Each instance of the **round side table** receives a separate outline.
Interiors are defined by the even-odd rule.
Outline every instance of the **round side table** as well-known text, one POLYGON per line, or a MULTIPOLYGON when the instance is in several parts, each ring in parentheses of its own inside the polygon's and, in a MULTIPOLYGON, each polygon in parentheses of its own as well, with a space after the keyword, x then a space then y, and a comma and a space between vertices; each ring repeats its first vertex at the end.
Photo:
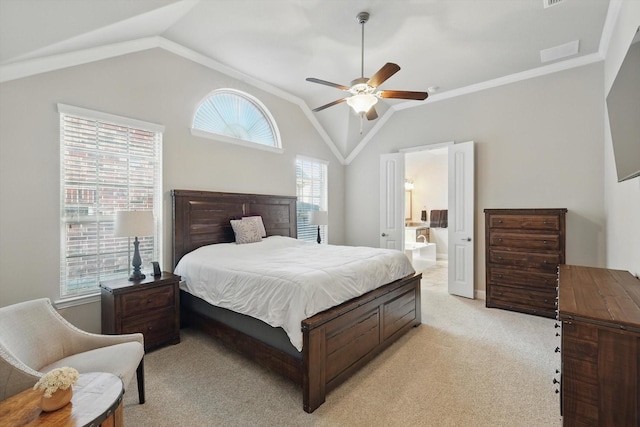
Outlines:
POLYGON ((0 403, 0 425, 7 427, 20 426, 92 427, 119 427, 123 426, 122 399, 124 390, 122 380, 113 374, 105 373, 88 373, 79 375, 78 384, 73 389, 73 397, 70 403, 62 408, 52 412, 43 412, 39 406, 41 397, 41 391, 28 389, 5 400, 0 403))

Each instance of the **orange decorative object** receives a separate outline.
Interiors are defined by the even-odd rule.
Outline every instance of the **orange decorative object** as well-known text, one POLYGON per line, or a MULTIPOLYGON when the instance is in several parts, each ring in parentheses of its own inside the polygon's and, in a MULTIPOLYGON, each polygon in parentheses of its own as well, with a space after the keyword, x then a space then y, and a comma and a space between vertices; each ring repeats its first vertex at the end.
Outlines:
POLYGON ((73 388, 69 387, 68 389, 60 389, 53 393, 49 398, 42 396, 40 406, 43 411, 47 412, 51 412, 59 409, 66 405, 71 401, 73 394, 73 388))

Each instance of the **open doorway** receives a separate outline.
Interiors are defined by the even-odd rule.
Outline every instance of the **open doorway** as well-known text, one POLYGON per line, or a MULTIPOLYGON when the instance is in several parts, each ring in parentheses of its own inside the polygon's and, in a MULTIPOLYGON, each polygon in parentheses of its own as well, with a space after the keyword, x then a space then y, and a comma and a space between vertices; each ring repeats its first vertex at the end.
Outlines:
MULTIPOLYGON (((448 173, 447 183, 448 191, 447 217, 448 221, 447 227, 440 227, 448 230, 447 254, 448 272, 448 293, 469 298, 475 297, 474 282, 474 233, 474 141, 458 143, 448 143, 411 148, 397 153, 380 154, 380 247, 406 251, 405 241, 407 205, 412 213, 414 208, 413 191, 411 194, 410 203, 406 203, 403 185, 405 178, 405 155, 408 153, 447 147, 448 173)), ((431 229, 433 220, 427 213, 427 220, 431 229)), ((421 205, 416 204, 416 209, 422 211, 421 205)), ((422 212, 419 220, 422 222, 422 212)))
POLYGON ((449 200, 448 177, 448 145, 435 148, 405 152, 405 228, 404 232, 405 252, 411 261, 416 271, 426 273, 437 269, 440 275, 447 277, 449 241, 448 232, 448 206, 449 200))

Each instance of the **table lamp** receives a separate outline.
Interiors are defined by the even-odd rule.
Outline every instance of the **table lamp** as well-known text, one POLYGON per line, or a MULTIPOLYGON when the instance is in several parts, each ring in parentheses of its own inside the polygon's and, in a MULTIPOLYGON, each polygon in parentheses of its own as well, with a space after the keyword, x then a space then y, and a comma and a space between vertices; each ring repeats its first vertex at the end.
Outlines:
POLYGON ((115 230, 115 237, 134 237, 134 253, 132 261, 133 271, 129 279, 130 281, 144 279, 146 276, 142 273, 140 268, 142 263, 139 251, 139 245, 138 236, 148 236, 154 234, 154 220, 152 211, 116 211, 115 230))
POLYGON ((328 211, 311 211, 310 216, 309 225, 318 225, 317 243, 319 244, 321 243, 320 226, 328 224, 328 211))

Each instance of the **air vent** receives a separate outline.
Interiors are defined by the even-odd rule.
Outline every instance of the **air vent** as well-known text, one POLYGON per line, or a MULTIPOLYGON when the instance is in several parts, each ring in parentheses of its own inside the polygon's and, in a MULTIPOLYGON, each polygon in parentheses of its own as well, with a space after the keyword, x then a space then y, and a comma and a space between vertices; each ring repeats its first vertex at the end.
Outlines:
POLYGON ((543 4, 544 8, 547 8, 558 4, 559 3, 563 2, 565 0, 543 0, 543 4))

